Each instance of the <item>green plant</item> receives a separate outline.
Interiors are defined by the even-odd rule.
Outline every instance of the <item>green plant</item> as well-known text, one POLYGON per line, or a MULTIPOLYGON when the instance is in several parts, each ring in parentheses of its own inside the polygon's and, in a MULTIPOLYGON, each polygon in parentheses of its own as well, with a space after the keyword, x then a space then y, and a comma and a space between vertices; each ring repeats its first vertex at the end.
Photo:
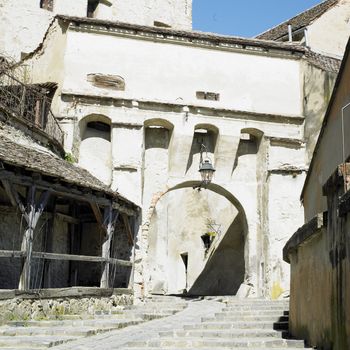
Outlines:
POLYGON ((70 153, 65 153, 64 158, 67 162, 71 163, 75 163, 76 162, 74 156, 70 153))

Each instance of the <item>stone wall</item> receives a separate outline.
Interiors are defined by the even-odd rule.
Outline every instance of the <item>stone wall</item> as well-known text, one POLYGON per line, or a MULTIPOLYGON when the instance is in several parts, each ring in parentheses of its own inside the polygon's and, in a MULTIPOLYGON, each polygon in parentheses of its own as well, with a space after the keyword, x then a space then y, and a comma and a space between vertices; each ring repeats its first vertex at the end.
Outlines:
POLYGON ((84 317, 91 317, 96 313, 103 312, 110 313, 115 310, 121 309, 125 306, 133 304, 133 294, 121 294, 119 295, 112 295, 109 297, 91 297, 87 296, 72 298, 74 297, 46 298, 23 298, 19 297, 7 300, 0 301, 0 324, 9 321, 20 321, 39 320, 62 319, 68 315, 76 315, 84 317))
POLYGON ((301 339, 306 339, 311 346, 315 346, 321 350, 342 350, 350 348, 350 318, 349 314, 350 302, 350 240, 349 236, 350 224, 349 212, 350 208, 350 192, 342 196, 344 183, 339 168, 324 187, 324 191, 327 196, 328 208, 328 213, 319 215, 306 224, 296 232, 284 248, 284 254, 285 260, 290 262, 291 266, 290 326, 291 336, 301 339))

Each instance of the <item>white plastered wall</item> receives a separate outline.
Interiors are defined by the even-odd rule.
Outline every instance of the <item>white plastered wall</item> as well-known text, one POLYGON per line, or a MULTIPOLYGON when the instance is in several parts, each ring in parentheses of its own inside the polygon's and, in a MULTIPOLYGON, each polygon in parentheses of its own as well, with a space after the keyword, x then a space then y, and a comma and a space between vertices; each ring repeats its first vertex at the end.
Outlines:
POLYGON ((300 116, 302 112, 300 81, 300 66, 298 60, 271 57, 260 55, 201 48, 190 45, 181 45, 143 40, 138 40, 110 35, 104 35, 69 31, 66 55, 69 59, 65 67, 66 72, 63 90, 69 92, 143 100, 159 101, 248 111, 281 115, 300 116), (111 91, 95 88, 87 80, 87 75, 92 73, 115 74, 124 78, 126 85, 125 91, 111 91), (216 92, 220 94, 220 101, 212 101, 200 100, 196 98, 196 91, 216 92), (92 39, 95 45, 90 45, 92 39))
POLYGON ((313 51, 323 54, 337 57, 341 59, 343 56, 347 41, 348 41, 350 32, 350 0, 342 0, 341 1, 308 26, 308 33, 309 45, 313 51))
POLYGON ((87 0, 55 0, 54 7, 52 12, 45 9, 40 9, 40 0, 19 0, 15 1, 11 0, 0 0, 0 54, 11 57, 16 61, 20 60, 23 52, 24 55, 33 51, 43 40, 46 32, 55 15, 59 14, 82 17, 86 16, 87 0))
POLYGON ((100 19, 111 20, 143 25, 153 26, 155 21, 175 29, 190 30, 192 29, 192 0, 119 0, 110 0, 106 1, 101 1, 93 17, 100 19))

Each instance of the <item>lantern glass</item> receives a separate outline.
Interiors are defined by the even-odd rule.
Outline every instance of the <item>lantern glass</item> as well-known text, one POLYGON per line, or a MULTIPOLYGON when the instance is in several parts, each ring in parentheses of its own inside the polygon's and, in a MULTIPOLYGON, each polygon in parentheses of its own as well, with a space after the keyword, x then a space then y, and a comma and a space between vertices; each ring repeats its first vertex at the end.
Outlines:
POLYGON ((208 185, 212 181, 215 170, 209 159, 206 159, 200 166, 199 172, 200 172, 203 184, 208 185))

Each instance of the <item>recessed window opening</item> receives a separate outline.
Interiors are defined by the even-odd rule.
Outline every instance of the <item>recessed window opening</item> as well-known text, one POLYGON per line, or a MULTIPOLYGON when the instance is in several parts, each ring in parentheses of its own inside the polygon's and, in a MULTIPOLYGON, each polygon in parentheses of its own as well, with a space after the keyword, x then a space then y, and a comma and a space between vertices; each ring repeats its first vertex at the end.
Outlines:
POLYGON ((103 122, 99 121, 91 121, 86 124, 86 129, 83 135, 82 140, 93 137, 97 137, 105 140, 110 142, 111 140, 111 126, 103 122))
POLYGON ((238 155, 251 154, 256 154, 258 151, 258 141, 257 137, 251 134, 247 133, 241 133, 240 140, 239 148, 238 151, 238 155))
POLYGON ((95 16, 95 12, 97 9, 100 2, 99 0, 89 0, 88 2, 87 13, 87 17, 92 18, 96 17, 95 16))
POLYGON ((219 101, 220 99, 220 94, 218 93, 213 92, 197 91, 196 94, 197 99, 213 101, 219 101))
POLYGON ((40 8, 50 11, 53 11, 54 4, 54 0, 40 0, 40 8))
POLYGON ((87 122, 87 127, 93 129, 104 132, 110 132, 111 128, 108 124, 98 121, 87 122))

